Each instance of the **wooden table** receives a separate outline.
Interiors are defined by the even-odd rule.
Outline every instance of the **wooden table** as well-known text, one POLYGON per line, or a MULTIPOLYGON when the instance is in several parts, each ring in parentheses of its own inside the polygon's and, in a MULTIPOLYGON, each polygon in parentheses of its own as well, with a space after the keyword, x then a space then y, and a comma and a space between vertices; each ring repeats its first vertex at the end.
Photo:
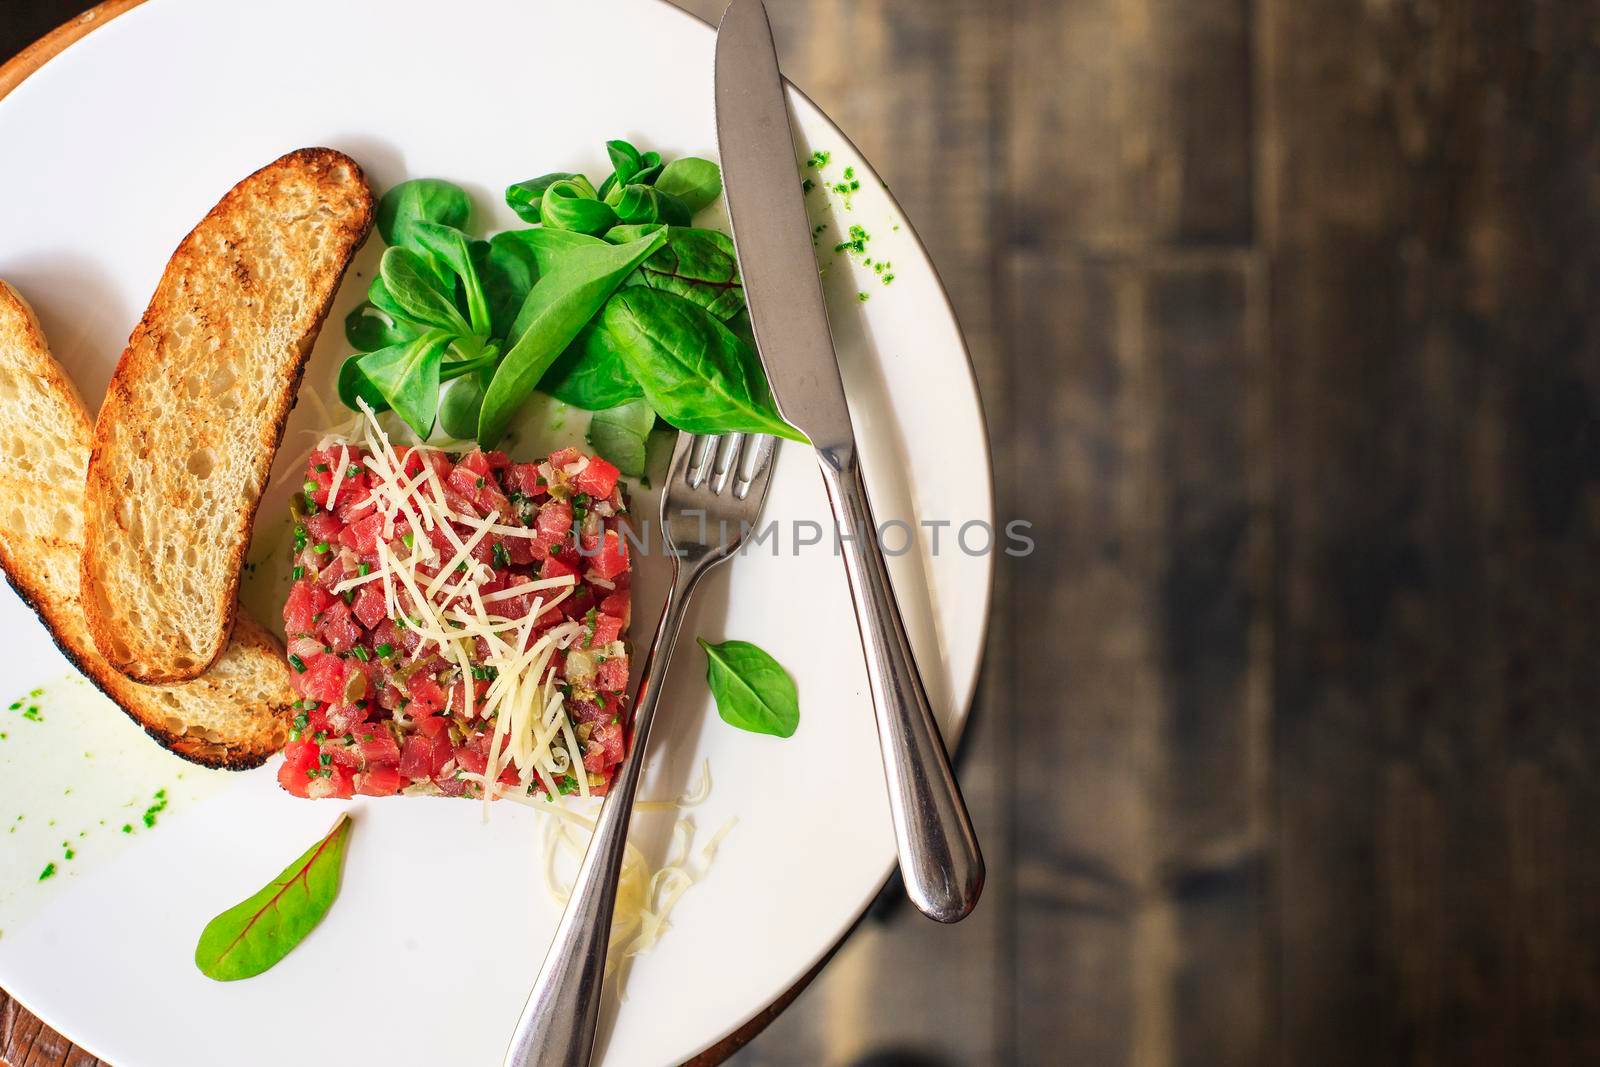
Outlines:
MULTIPOLYGON (((788 70, 877 162, 933 251, 969 334, 991 422, 1001 514, 1034 522, 1039 550, 1002 563, 984 682, 963 777, 991 865, 986 901, 968 922, 946 930, 901 913, 861 930, 791 1009, 733 1061, 748 1067, 1055 1065, 1094 1067, 1596 1064, 1600 1051, 1600 580, 1600 7, 1588 0, 770 0, 788 70)), ((13 1064, 89 1063, 15 1013, 1 1035, 13 1064)), ((54 22, 56 3, 8 0, 0 38, 29 17, 54 22)), ((714 18, 718 0, 685 4, 714 18)))

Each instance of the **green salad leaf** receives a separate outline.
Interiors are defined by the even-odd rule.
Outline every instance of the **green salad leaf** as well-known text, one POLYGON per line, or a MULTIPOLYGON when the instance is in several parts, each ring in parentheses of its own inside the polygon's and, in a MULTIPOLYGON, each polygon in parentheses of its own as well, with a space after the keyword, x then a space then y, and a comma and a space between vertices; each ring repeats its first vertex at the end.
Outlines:
POLYGON ((418 331, 418 326, 407 319, 400 318, 382 310, 368 300, 358 304, 345 318, 345 332, 347 341, 357 352, 368 352, 410 340, 418 331))
POLYGON ((557 181, 545 190, 541 204, 541 218, 544 226, 591 235, 599 235, 618 223, 618 217, 611 205, 597 198, 595 190, 585 177, 579 177, 557 181))
POLYGON ((655 411, 643 400, 634 400, 620 405, 595 412, 588 430, 587 439, 598 455, 612 463, 624 474, 641 478, 645 473, 649 435, 656 421, 655 411))
POLYGON ((755 352, 721 322, 687 299, 645 286, 630 286, 605 305, 604 324, 615 339, 626 365, 654 410, 671 425, 689 433, 714 434, 738 431, 770 434, 804 442, 806 437, 780 417, 774 405, 755 352))
POLYGON ((268 970, 295 948, 324 918, 338 894, 350 826, 349 814, 341 814, 332 829, 260 891, 212 919, 202 931, 195 950, 195 964, 204 975, 218 981, 232 981, 256 976, 268 970))
POLYGON ((528 292, 538 277, 538 266, 532 249, 523 241, 516 239, 516 232, 507 231, 486 242, 487 251, 481 254, 479 268, 490 309, 493 336, 507 337, 528 292))
POLYGON ((445 433, 459 440, 471 440, 475 436, 486 390, 493 373, 492 367, 463 376, 452 383, 440 399, 438 411, 438 423, 445 433))
POLYGON ((708 206, 720 196, 722 189, 720 169, 716 163, 698 157, 681 157, 665 165, 653 184, 656 189, 679 200, 692 215, 708 206))
POLYGON ((643 392, 629 371, 614 337, 604 325, 602 313, 585 325, 574 340, 545 373, 538 388, 561 401, 592 412, 613 407, 644 397, 643 392))
POLYGON ((451 334, 442 330, 432 330, 408 342, 366 354, 357 361, 357 366, 367 382, 381 395, 387 406, 397 412, 420 437, 426 438, 433 428, 437 411, 444 351, 451 342, 451 334))
POLYGON ((559 181, 574 179, 582 176, 568 172, 554 172, 508 186, 504 194, 507 205, 522 219, 532 225, 542 222, 541 209, 543 197, 549 187, 559 181))
POLYGON ((690 300, 725 322, 745 308, 745 298, 732 239, 717 231, 684 227, 673 227, 664 246, 640 267, 635 276, 638 282, 690 300))
POLYGON ((722 720, 739 729, 785 738, 793 736, 799 725, 798 693, 794 681, 772 656, 754 644, 733 640, 714 645, 701 638, 696 640, 707 656, 707 680, 722 720))
POLYGON ((492 327, 487 299, 466 235, 456 228, 432 222, 419 222, 411 228, 417 244, 426 249, 436 260, 444 262, 459 279, 464 294, 469 328, 476 335, 488 335, 492 327))
POLYGON ((405 246, 412 241, 412 228, 418 222, 432 222, 461 229, 466 227, 471 213, 470 199, 461 188, 449 182, 436 179, 414 179, 397 184, 380 199, 376 216, 376 225, 385 243, 391 246, 405 246))
POLYGON ((470 334, 470 328, 452 299, 442 291, 438 280, 418 253, 402 247, 390 247, 384 254, 380 263, 380 273, 371 295, 374 303, 381 309, 397 317, 404 317, 429 327, 445 330, 457 335, 470 334))
POLYGON ((516 410, 521 407, 550 366, 600 308, 625 277, 666 240, 665 228, 618 247, 595 238, 573 248, 548 272, 543 270, 527 297, 508 337, 513 340, 487 389, 480 415, 477 438, 482 447, 491 448, 500 440, 516 410))

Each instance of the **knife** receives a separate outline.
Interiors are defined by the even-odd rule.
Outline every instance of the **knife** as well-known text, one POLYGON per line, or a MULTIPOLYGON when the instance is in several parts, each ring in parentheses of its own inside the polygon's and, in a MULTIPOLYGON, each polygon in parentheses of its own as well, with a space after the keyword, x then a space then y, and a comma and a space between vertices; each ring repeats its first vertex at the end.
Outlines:
POLYGON ((984 863, 915 661, 876 534, 829 324, 800 183, 781 76, 767 12, 761 0, 731 0, 719 27, 715 60, 715 110, 724 186, 749 314, 768 382, 781 415, 810 438, 818 459, 837 526, 868 673, 900 865, 908 896, 921 912, 941 922, 958 922, 974 907, 984 882, 984 863))

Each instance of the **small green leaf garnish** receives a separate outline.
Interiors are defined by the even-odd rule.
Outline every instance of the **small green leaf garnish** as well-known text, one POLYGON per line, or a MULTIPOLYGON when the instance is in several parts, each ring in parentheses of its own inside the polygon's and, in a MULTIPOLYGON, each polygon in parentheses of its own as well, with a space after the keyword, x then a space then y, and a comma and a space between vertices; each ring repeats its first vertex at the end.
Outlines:
POLYGON ((713 645, 702 639, 696 639, 707 656, 707 680, 722 720, 739 729, 786 738, 793 735, 799 724, 798 696, 795 684, 783 667, 769 654, 754 644, 735 640, 713 645))
POLYGON ((338 892, 350 824, 348 814, 342 814, 329 833, 299 857, 262 890, 212 919, 202 932, 195 951, 195 964, 205 976, 220 981, 231 981, 259 975, 279 962, 315 928, 330 908, 338 892))

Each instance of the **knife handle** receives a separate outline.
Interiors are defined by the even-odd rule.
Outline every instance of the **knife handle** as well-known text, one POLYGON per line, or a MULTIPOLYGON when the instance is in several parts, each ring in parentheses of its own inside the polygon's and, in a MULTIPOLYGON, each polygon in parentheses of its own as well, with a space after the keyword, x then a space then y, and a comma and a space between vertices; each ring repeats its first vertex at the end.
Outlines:
POLYGON ((964 918, 976 904, 984 882, 985 867, 971 823, 917 667, 881 549, 860 467, 852 449, 819 451, 818 455, 836 523, 867 666, 901 872, 909 898, 921 913, 947 924, 964 918))

